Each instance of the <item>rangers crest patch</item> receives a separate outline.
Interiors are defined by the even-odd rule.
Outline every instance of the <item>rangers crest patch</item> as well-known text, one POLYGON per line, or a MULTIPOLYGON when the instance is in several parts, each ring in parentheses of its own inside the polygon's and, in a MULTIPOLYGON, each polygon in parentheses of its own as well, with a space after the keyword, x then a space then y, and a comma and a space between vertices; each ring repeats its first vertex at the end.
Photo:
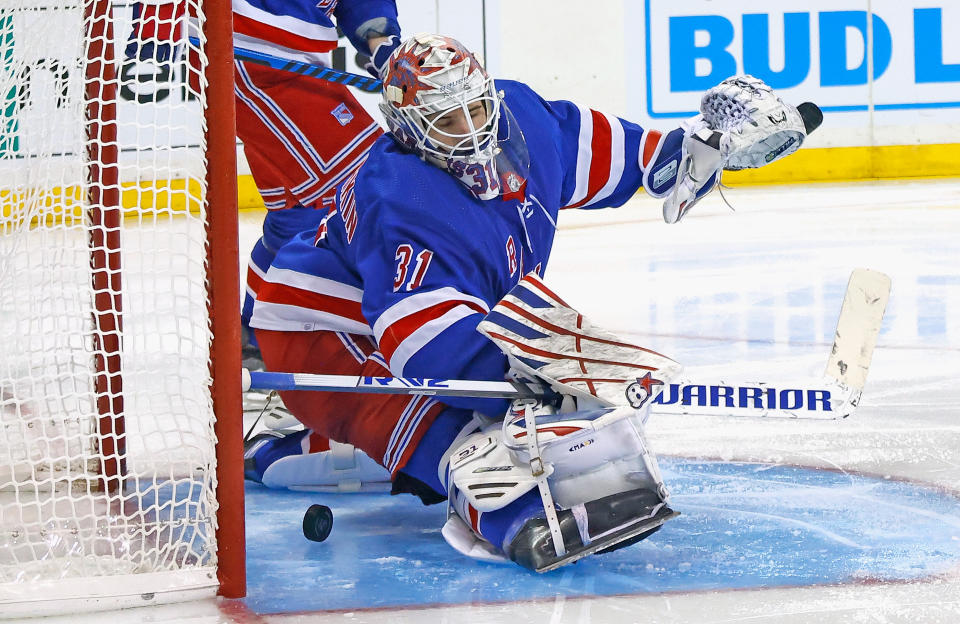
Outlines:
POLYGON ((354 119, 354 115, 344 103, 340 103, 331 113, 340 124, 342 126, 346 126, 354 119))

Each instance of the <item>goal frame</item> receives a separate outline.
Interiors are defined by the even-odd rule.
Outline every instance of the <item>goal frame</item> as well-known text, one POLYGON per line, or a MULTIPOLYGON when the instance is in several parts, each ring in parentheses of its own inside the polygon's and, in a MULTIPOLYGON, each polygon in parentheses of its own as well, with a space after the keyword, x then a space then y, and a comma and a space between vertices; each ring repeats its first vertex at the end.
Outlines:
MULTIPOLYGON (((207 104, 204 115, 207 156, 206 182, 207 286, 209 320, 212 336, 210 348, 211 392, 215 420, 217 500, 216 527, 218 594, 227 598, 242 598, 246 591, 241 376, 241 333, 239 311, 239 252, 232 10, 231 0, 204 0, 206 52, 207 104)), ((101 440, 101 487, 110 492, 121 488, 127 468, 122 460, 126 444, 120 355, 123 329, 121 291, 122 272, 120 231, 123 215, 119 176, 117 138, 117 74, 110 0, 83 0, 85 17, 91 20, 91 39, 84 88, 87 104, 86 148, 89 161, 90 195, 87 216, 90 224, 91 264, 94 291, 95 387, 99 436, 101 440)))
POLYGON ((207 182, 208 228, 208 297, 212 334, 211 355, 212 393, 217 443, 217 498, 218 502, 216 538, 218 550, 218 566, 219 594, 227 598, 240 598, 246 595, 242 404, 241 385, 241 330, 238 303, 240 299, 236 128, 234 80, 232 4, 229 0, 205 0, 208 17, 204 26, 207 42, 209 91, 205 115, 208 156, 207 182))

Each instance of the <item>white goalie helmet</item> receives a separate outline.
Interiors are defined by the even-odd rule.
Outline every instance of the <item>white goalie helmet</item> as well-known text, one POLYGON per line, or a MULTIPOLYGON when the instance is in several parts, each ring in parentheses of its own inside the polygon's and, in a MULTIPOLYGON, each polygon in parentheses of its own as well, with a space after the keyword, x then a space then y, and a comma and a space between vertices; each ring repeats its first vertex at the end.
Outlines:
MULTIPOLYGON (((430 163, 447 170, 479 197, 486 200, 502 192, 500 177, 506 173, 505 169, 517 170, 502 163, 503 141, 509 138, 510 131, 501 127, 502 112, 506 110, 491 78, 474 55, 458 41, 445 36, 418 34, 405 42, 394 51, 387 64, 380 106, 392 135, 400 144, 430 163)), ((522 144, 522 135, 514 138, 513 145, 522 144)))

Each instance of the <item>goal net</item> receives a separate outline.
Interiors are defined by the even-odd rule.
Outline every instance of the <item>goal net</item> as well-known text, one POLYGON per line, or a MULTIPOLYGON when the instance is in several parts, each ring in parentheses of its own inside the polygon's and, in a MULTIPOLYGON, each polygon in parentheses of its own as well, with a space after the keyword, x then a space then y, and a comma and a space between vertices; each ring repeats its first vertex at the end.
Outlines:
POLYGON ((217 244, 209 235, 208 78, 207 38, 197 47, 184 45, 188 27, 201 36, 209 14, 203 0, 179 0, 136 11, 133 3, 104 0, 3 0, 0 4, 0 454, 0 617, 169 601, 211 594, 217 589, 217 444, 212 383, 209 249, 217 244), (140 47, 127 48, 134 21, 140 20, 140 47))

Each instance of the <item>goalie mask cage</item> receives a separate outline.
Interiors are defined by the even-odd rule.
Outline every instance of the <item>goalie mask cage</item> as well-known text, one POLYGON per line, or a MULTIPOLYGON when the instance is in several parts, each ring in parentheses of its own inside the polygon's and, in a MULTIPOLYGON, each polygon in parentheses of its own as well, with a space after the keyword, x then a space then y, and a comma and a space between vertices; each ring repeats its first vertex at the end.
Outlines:
POLYGON ((1 0, 0 5, 0 461, 0 618, 165 603, 221 593, 232 598, 244 594, 238 261, 231 10, 229 0, 164 0, 144 21, 140 39, 151 58, 126 59, 125 50, 135 16, 134 3, 112 0, 1 0), (173 35, 180 43, 171 59, 157 58, 156 50, 173 35), (184 46, 188 33, 200 37, 200 46, 184 46))

